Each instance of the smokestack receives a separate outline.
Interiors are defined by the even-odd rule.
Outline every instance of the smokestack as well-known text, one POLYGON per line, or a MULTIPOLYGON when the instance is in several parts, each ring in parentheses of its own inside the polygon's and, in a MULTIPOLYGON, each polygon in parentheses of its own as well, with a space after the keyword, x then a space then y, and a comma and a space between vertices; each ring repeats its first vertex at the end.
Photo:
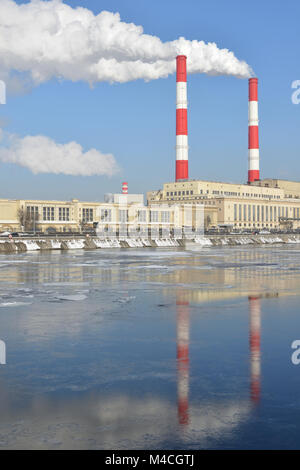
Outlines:
POLYGON ((249 124, 248 143, 249 141, 248 150, 248 183, 256 181, 260 179, 259 172, 259 141, 258 118, 258 78, 250 78, 249 81, 249 97, 248 116, 249 124))
POLYGON ((187 86, 186 55, 179 55, 176 59, 177 64, 176 77, 177 86, 176 95, 176 175, 175 179, 176 181, 188 179, 188 142, 187 119, 187 86))
POLYGON ((128 184, 127 182, 123 182, 122 185, 122 194, 128 194, 128 184))

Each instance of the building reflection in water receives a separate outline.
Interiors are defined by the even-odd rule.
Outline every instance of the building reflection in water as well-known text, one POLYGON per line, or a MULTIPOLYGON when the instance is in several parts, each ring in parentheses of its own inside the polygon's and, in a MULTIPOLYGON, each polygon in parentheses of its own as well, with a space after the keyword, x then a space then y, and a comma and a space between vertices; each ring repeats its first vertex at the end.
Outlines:
MULTIPOLYGON (((197 442, 231 432, 247 419, 251 412, 251 404, 258 405, 261 394, 261 356, 260 347, 261 325, 261 298, 278 296, 275 290, 282 296, 299 291, 300 275, 286 268, 294 264, 294 253, 284 252, 284 270, 279 270, 271 255, 269 260, 267 251, 243 252, 230 250, 217 256, 206 255, 187 257, 181 253, 169 255, 167 259, 162 257, 160 252, 138 256, 135 252, 122 253, 114 258, 103 250, 97 257, 92 253, 55 253, 39 255, 27 255, 7 258, 1 270, 0 279, 7 289, 6 282, 10 282, 12 293, 18 287, 34 286, 32 305, 25 311, 26 315, 18 316, 18 329, 26 334, 27 342, 39 342, 60 336, 62 331, 80 345, 87 337, 81 335, 86 325, 96 329, 98 342, 103 327, 113 324, 114 317, 109 313, 120 309, 118 301, 120 295, 126 299, 146 288, 159 289, 159 295, 172 300, 176 291, 177 341, 177 403, 158 394, 148 397, 132 396, 130 377, 127 392, 122 372, 118 395, 106 390, 107 376, 114 384, 118 379, 110 376, 111 364, 120 365, 109 357, 108 366, 95 363, 95 370, 99 369, 92 382, 87 376, 87 390, 103 380, 103 391, 71 400, 57 396, 54 401, 44 399, 34 430, 36 436, 40 435, 40 425, 46 430, 53 416, 60 415, 62 423, 77 420, 84 435, 94 439, 95 435, 110 448, 129 438, 136 443, 144 435, 151 434, 160 442, 174 430, 179 422, 181 436, 186 439, 194 438, 197 442), (189 385, 191 373, 189 353, 190 327, 190 314, 194 305, 199 305, 219 303, 218 308, 229 300, 243 300, 249 298, 249 386, 250 390, 246 397, 226 396, 220 400, 213 397, 192 400, 189 396, 189 385), (64 293, 69 282, 75 293, 85 284, 87 303, 46 303, 61 289, 64 293), (36 314, 41 307, 40 300, 42 300, 43 315, 36 314), (103 311, 98 309, 102 299, 103 311), (38 287, 43 296, 39 297, 38 287), (146 426, 145 415, 149 420, 146 426)), ((24 412, 26 425, 31 424, 36 408, 35 396, 24 412)), ((2 409, 15 418, 16 408, 2 400, 2 409)), ((74 379, 74 369, 70 368, 66 375, 71 384, 74 379)), ((60 378, 58 372, 55 379, 60 387, 60 378)), ((202 380, 200 374, 194 381, 202 380)), ((151 299, 151 307, 156 308, 151 299)))

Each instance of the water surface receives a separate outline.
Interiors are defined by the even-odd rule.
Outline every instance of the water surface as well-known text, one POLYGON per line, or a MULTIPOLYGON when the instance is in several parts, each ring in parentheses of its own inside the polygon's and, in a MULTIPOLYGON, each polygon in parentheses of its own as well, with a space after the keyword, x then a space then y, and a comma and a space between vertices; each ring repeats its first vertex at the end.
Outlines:
POLYGON ((197 251, 185 251, 181 249, 140 249, 79 251, 0 255, 0 339, 6 342, 8 364, 0 366, 0 449, 165 449, 300 448, 300 367, 291 363, 291 341, 300 338, 299 304, 300 284, 300 247, 296 246, 203 248, 197 251))

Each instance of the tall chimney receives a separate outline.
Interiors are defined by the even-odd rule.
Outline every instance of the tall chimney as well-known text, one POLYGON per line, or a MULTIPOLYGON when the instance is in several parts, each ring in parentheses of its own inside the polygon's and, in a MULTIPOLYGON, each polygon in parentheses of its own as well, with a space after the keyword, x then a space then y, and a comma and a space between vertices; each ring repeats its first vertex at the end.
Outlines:
POLYGON ((187 119, 187 86, 186 55, 179 55, 176 59, 177 70, 176 71, 176 82, 177 87, 176 98, 176 174, 175 178, 176 182, 180 180, 184 180, 188 179, 188 142, 187 119))
POLYGON ((122 185, 122 194, 128 194, 128 184, 127 182, 123 182, 122 185))
POLYGON ((248 140, 248 183, 256 181, 260 179, 259 172, 259 145, 258 114, 258 78, 250 78, 249 81, 249 93, 248 116, 249 125, 248 140))

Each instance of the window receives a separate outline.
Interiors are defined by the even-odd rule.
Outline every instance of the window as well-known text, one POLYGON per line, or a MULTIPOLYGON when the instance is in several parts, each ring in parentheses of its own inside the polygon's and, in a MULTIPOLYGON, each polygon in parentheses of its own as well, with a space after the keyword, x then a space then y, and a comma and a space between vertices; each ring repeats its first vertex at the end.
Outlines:
POLYGON ((119 210, 119 221, 122 223, 126 223, 128 220, 128 211, 126 210, 119 210))
MULTIPOLYGON (((87 208, 83 208, 82 213, 82 218, 83 222, 93 222, 93 209, 87 208)), ((102 209, 101 212, 101 218, 102 220, 103 211, 106 211, 102 209)))
POLYGON ((146 222, 146 210, 139 210, 138 213, 138 221, 141 222, 146 222))
POLYGON ((26 211, 27 209, 27 216, 31 219, 33 220, 38 218, 38 206, 27 206, 26 211))
POLYGON ((238 220, 237 219, 237 204, 234 204, 234 221, 238 220))
POLYGON ((168 211, 162 211, 161 214, 161 222, 164 223, 169 223, 170 221, 170 212, 168 211))
POLYGON ((150 216, 151 222, 158 222, 158 211, 152 211, 151 209, 150 216))
POLYGON ((54 221, 54 207, 43 207, 43 220, 46 221, 54 221))
POLYGON ((59 221, 69 221, 70 219, 69 214, 70 216, 70 212, 69 208, 64 208, 66 207, 61 208, 60 206, 59 211, 59 221))

